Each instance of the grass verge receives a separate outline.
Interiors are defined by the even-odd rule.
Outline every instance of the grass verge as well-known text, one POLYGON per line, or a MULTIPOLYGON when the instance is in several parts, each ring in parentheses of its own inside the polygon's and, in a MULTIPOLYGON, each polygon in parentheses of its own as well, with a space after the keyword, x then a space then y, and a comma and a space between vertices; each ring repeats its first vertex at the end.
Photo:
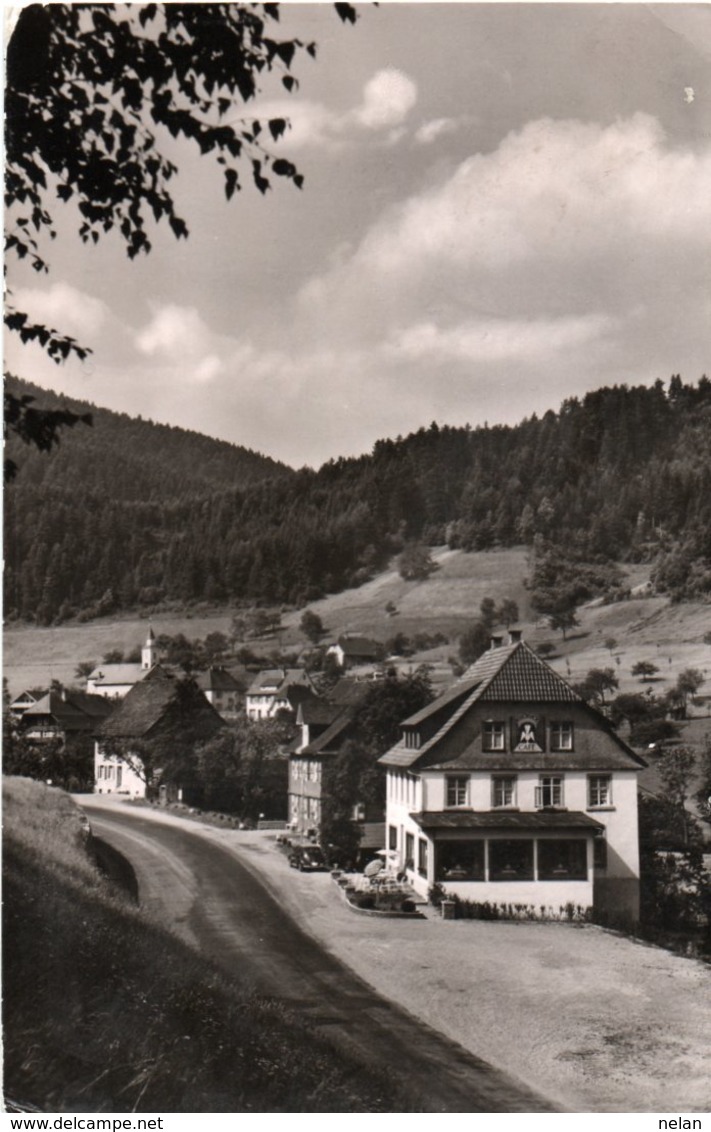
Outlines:
POLYGON ((4 779, 4 1003, 6 1096, 48 1112, 414 1112, 397 1083, 340 1052, 275 1001, 255 998, 135 907, 96 868, 89 852, 85 819, 67 794, 26 779, 4 779))

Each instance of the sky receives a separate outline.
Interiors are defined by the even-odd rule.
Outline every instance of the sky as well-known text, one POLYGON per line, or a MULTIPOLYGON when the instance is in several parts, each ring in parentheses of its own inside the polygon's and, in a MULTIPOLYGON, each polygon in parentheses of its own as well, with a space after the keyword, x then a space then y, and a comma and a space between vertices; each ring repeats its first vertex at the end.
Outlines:
POLYGON ((180 173, 173 190, 191 235, 178 243, 167 228, 155 228, 151 255, 130 262, 118 236, 105 237, 95 248, 80 244, 71 206, 56 204, 57 239, 46 250, 52 270, 44 279, 11 260, 7 278, 15 305, 92 346, 91 358, 55 366, 38 347, 5 342, 5 369, 42 385, 95 404, 191 429, 259 451, 297 467, 368 452, 379 438, 401 436, 428 424, 512 424, 606 384, 650 384, 678 372, 689 382, 711 371, 711 5, 442 3, 360 5, 356 27, 341 24, 330 5, 285 4, 281 30, 318 43, 317 60, 303 57, 296 94, 266 88, 248 114, 289 115, 292 129, 274 150, 296 162, 306 181, 301 192, 285 181, 264 197, 247 187, 228 203, 215 162, 169 140, 180 173))

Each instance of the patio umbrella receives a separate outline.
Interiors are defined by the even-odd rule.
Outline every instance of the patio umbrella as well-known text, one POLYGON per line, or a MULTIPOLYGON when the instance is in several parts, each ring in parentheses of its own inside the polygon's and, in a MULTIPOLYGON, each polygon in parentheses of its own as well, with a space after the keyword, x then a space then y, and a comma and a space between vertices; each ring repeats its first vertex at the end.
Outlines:
POLYGON ((367 877, 375 877, 384 867, 384 862, 380 860, 373 860, 364 868, 364 875, 367 877))

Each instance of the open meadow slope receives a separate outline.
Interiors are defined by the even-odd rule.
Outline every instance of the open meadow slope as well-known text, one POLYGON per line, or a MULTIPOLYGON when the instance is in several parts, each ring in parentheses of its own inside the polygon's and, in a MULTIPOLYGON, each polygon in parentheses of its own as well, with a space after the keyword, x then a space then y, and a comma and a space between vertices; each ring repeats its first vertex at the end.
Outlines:
MULTIPOLYGON (((653 661, 660 670, 652 687, 659 692, 672 685, 684 667, 698 667, 709 676, 709 685, 701 690, 711 695, 711 648, 703 639, 711 630, 711 603, 696 602, 672 603, 667 597, 637 597, 609 605, 593 602, 579 609, 580 624, 566 639, 532 617, 524 582, 529 570, 527 549, 518 547, 471 553, 441 547, 432 553, 438 568, 426 581, 404 581, 393 564, 363 585, 309 604, 326 628, 325 642, 344 632, 364 633, 385 641, 397 634, 443 632, 450 643, 409 660, 442 663, 457 653, 457 639, 478 614, 481 600, 489 596, 497 602, 510 597, 518 603, 525 637, 533 646, 545 640, 556 644, 551 662, 565 677, 580 680, 591 667, 614 667, 623 691, 641 690, 642 686, 630 669, 640 659, 653 661), (609 637, 617 642, 611 653, 604 645, 609 637), (390 602, 398 610, 394 615, 385 611, 390 602)), ((13 695, 28 687, 46 685, 54 678, 71 684, 76 666, 81 660, 99 661, 109 649, 132 650, 143 642, 148 628, 148 618, 128 617, 46 628, 23 626, 6 628, 4 636, 4 671, 13 695)), ((204 638, 210 631, 229 631, 231 610, 208 610, 204 607, 193 612, 156 615, 151 622, 156 633, 183 633, 189 638, 204 638)), ((302 610, 291 610, 282 614, 282 632, 249 644, 254 651, 266 655, 275 648, 298 649, 307 644, 298 626, 302 610)), ((623 566, 630 588, 643 585, 650 575, 648 566, 623 566)))

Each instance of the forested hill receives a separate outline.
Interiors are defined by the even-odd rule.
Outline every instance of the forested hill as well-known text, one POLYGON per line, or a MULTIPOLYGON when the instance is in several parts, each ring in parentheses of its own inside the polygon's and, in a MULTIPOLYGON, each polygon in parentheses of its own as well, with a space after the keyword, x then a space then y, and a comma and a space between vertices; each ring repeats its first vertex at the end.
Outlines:
POLYGON ((107 499, 164 501, 169 498, 205 494, 221 488, 240 487, 281 474, 293 474, 292 469, 254 451, 216 440, 186 429, 155 423, 64 397, 13 377, 7 377, 6 389, 17 396, 32 396, 43 409, 67 408, 78 414, 91 413, 93 425, 77 424, 73 430, 60 433, 62 440, 50 458, 10 436, 5 454, 18 464, 20 482, 26 486, 30 480, 36 487, 46 488, 50 483, 60 488, 103 493, 107 499))
POLYGON ((654 561, 657 586, 677 596, 711 595, 711 380, 688 386, 677 375, 666 385, 604 388, 513 427, 456 428, 433 425, 403 439, 378 441, 372 454, 248 483, 226 472, 224 445, 168 429, 161 486, 138 491, 126 463, 140 464, 140 453, 157 445, 160 427, 124 420, 141 431, 141 443, 113 445, 104 474, 87 466, 100 457, 103 414, 97 414, 94 430, 77 426, 50 457, 31 455, 6 493, 6 614, 41 621, 172 601, 306 603, 325 593, 362 583, 409 541, 475 549, 545 540, 562 548, 569 559, 609 557, 654 561))

